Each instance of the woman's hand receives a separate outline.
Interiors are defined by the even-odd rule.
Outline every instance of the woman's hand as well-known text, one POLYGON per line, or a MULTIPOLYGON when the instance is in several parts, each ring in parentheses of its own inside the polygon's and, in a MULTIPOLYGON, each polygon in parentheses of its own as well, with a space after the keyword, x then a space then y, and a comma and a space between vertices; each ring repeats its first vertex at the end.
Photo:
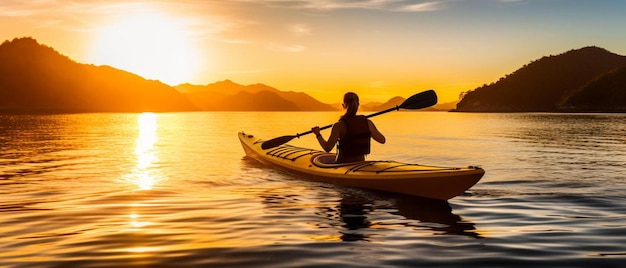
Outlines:
POLYGON ((319 126, 316 126, 311 129, 312 133, 313 133, 317 136, 320 135, 320 130, 319 126))

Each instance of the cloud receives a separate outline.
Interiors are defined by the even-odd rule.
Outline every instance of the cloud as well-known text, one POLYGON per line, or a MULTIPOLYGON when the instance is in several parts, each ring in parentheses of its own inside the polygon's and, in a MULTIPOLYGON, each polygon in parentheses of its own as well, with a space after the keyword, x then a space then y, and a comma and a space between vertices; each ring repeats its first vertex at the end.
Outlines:
POLYGON ((414 12, 434 11, 443 8, 442 3, 449 0, 433 0, 429 1, 417 0, 267 0, 263 1, 253 0, 236 0, 244 2, 264 3, 273 7, 304 9, 321 10, 361 9, 393 11, 414 12))
POLYGON ((295 35, 298 36, 308 35, 311 31, 311 29, 309 26, 302 24, 295 24, 297 25, 293 25, 289 26, 288 30, 295 35))
POLYGON ((217 41, 228 44, 243 45, 249 44, 252 42, 248 40, 236 39, 216 39, 217 41))
POLYGON ((369 0, 363 1, 355 0, 357 1, 343 0, 325 0, 319 1, 314 0, 310 1, 303 1, 305 7, 309 8, 325 10, 342 9, 382 9, 387 5, 391 3, 397 1, 391 0, 369 0))
POLYGON ((52 0, 43 0, 39 1, 3 1, 3 3, 0 7, 0 16, 27 17, 38 15, 59 16, 82 14, 99 14, 108 13, 112 11, 117 11, 121 9, 127 9, 134 6, 140 5, 142 3, 124 3, 108 1, 87 1, 81 2, 66 0, 60 0, 56 1, 52 0))
POLYGON ((304 51, 306 48, 305 46, 301 45, 293 44, 295 45, 289 45, 273 43, 269 45, 269 46, 271 50, 287 52, 292 53, 296 53, 304 51))
POLYGON ((409 5, 405 5, 397 9, 398 11, 413 12, 423 12, 434 11, 438 10, 442 8, 442 3, 440 2, 425 2, 423 3, 413 4, 409 5))
MULTIPOLYGON (((185 0, 173 1, 169 0, 151 1, 119 1, 97 0, 86 1, 62 0, 21 1, 11 0, 3 0, 0 10, 0 16, 29 16, 43 14, 56 14, 60 15, 77 14, 109 14, 113 12, 123 12, 131 10, 139 10, 146 5, 163 5, 176 8, 197 9, 208 9, 212 7, 225 6, 232 4, 256 4, 275 7, 326 10, 349 9, 364 9, 398 11, 411 11, 416 12, 433 11, 443 7, 442 3, 451 0, 432 0, 428 1, 420 0, 185 0)), ((521 0, 496 0, 503 2, 515 2, 521 0)))

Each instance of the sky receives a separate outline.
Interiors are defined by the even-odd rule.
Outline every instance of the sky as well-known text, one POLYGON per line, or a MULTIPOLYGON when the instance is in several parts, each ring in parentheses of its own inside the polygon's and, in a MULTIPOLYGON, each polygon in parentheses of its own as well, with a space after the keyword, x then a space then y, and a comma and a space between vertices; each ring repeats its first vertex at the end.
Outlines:
POLYGON ((599 46, 619 55, 626 55, 626 1, 616 0, 285 0, 163 0, 146 1, 96 0, 91 1, 61 0, 3 0, 0 4, 0 41, 11 40, 17 37, 31 37, 80 63, 112 66, 172 85, 184 83, 204 85, 228 79, 243 85, 261 83, 286 91, 301 91, 327 103, 339 103, 345 91, 355 91, 365 101, 385 101, 395 96, 407 97, 428 89, 435 89, 441 103, 457 101, 460 93, 495 81, 537 59, 588 46, 599 46))

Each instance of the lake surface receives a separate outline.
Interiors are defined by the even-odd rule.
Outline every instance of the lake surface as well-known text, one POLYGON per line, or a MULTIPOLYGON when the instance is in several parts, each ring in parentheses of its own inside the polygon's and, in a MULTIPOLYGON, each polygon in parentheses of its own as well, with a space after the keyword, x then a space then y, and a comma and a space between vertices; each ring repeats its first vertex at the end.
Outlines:
MULTIPOLYGON (((388 141, 385 145, 374 144, 369 159, 449 166, 480 165, 487 171, 482 180, 464 194, 444 202, 307 181, 290 174, 270 169, 245 156, 236 135, 241 130, 266 139, 306 131, 313 126, 335 122, 340 112, 308 112, 292 113, 270 112, 205 112, 198 113, 130 114, 0 115, 0 267, 425 267, 626 267, 626 114, 484 114, 424 112, 394 112, 373 119, 388 141)), ((313 135, 294 140, 293 145, 318 148, 313 135)))

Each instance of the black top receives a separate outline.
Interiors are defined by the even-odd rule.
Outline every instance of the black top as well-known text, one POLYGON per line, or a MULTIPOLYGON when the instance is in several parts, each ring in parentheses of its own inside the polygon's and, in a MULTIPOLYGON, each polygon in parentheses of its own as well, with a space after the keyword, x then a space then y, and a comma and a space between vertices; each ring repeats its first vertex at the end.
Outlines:
POLYGON ((340 155, 347 156, 365 155, 370 153, 371 134, 367 117, 362 115, 346 117, 339 120, 344 122, 347 130, 344 136, 340 137, 338 143, 338 151, 340 155))

